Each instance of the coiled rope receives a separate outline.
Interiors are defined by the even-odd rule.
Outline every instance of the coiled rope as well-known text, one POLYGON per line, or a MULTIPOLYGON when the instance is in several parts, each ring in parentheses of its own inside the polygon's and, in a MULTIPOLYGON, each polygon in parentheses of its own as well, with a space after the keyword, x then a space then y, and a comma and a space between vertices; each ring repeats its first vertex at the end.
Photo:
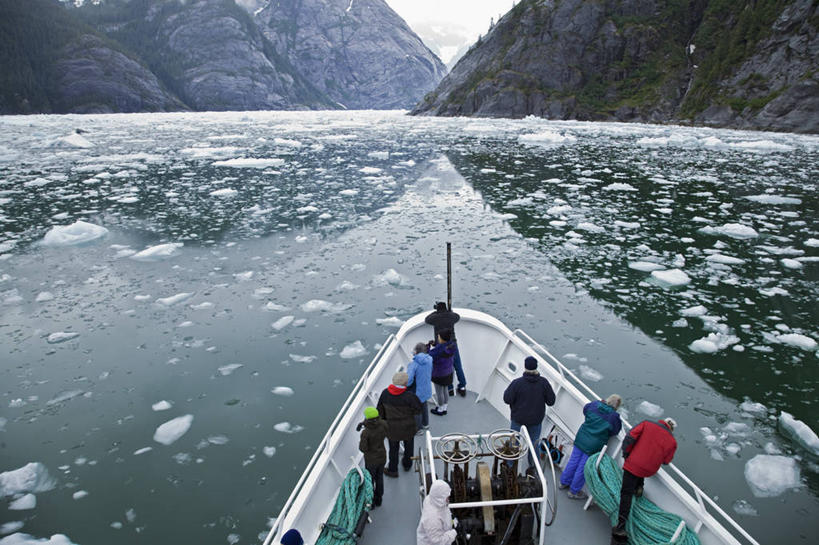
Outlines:
MULTIPOLYGON (((626 527, 630 545, 664 545, 669 544, 682 518, 677 515, 664 511, 643 496, 634 498, 626 527)), ((596 502, 609 517, 613 527, 617 523, 623 472, 610 456, 603 454, 599 468, 595 468, 596 460, 602 454, 598 453, 589 457, 584 467, 584 473, 588 489, 596 502)), ((685 525, 673 545, 699 545, 698 536, 685 525)))
POLYGON ((358 539, 354 532, 358 521, 364 509, 370 509, 373 501, 373 482, 369 471, 363 470, 363 482, 358 470, 354 468, 349 471, 342 484, 333 509, 318 538, 315 545, 348 545, 355 544, 358 539))

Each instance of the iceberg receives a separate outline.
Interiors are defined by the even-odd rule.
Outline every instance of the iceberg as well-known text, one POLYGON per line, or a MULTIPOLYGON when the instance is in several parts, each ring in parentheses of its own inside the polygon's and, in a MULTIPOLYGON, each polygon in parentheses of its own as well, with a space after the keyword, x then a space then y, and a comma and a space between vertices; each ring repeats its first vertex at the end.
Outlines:
POLYGON ((819 437, 806 423, 796 419, 789 413, 782 411, 779 418, 779 426, 795 441, 810 452, 815 456, 819 456, 819 437))
POLYGON ((663 287, 673 287, 686 285, 692 281, 686 273, 679 269, 672 269, 670 270, 662 270, 652 271, 651 276, 663 287))
POLYGON ((367 351, 359 339, 357 341, 345 346, 342 350, 339 356, 343 359, 352 359, 360 357, 368 353, 367 351))
POLYGON ((785 344, 806 350, 813 350, 817 347, 817 343, 813 338, 797 333, 787 333, 789 334, 777 335, 776 340, 780 343, 785 344))
POLYGON ((11 502, 8 507, 9 510, 26 510, 35 509, 37 501, 35 495, 31 493, 28 493, 11 502))
POLYGON ((56 485, 56 481, 50 476, 46 467, 41 462, 31 462, 22 467, 15 470, 0 473, 0 497, 11 496, 20 494, 46 492, 53 489, 56 485))
POLYGON ((192 414, 188 414, 168 421, 158 427, 155 432, 153 439, 158 442, 165 445, 170 445, 180 438, 189 430, 194 418, 192 414))
POLYGON ((271 324, 271 326, 274 330, 279 331, 289 325, 293 322, 295 317, 291 315, 289 315, 281 318, 271 324))
POLYGON ((779 496, 787 490, 800 486, 800 470, 794 458, 778 455, 758 454, 747 462, 744 469, 744 476, 755 497, 772 497, 779 496))
POLYGON ((376 323, 381 326, 395 328, 400 328, 404 323, 404 321, 397 317, 387 317, 389 318, 376 319, 376 323))
POLYGON ((752 227, 736 223, 730 223, 717 227, 707 226, 699 229, 699 232, 709 235, 722 235, 737 239, 749 239, 758 237, 760 235, 752 227))
POLYGON ((78 245, 87 243, 105 236, 109 232, 107 228, 79 220, 72 224, 65 226, 57 226, 53 227, 47 232, 42 241, 43 246, 56 247, 62 247, 78 245))
POLYGON ((292 388, 285 386, 277 386, 270 391, 275 395, 286 396, 290 396, 294 395, 294 391, 292 388))
POLYGON ((641 412, 652 418, 657 418, 663 414, 664 410, 663 408, 644 399, 637 407, 637 411, 641 412))
POLYGON ((644 261, 638 261, 634 262, 630 262, 627 266, 631 269, 643 272, 651 272, 666 269, 663 265, 657 263, 644 261))
POLYGON ((688 347, 692 352, 699 353, 704 353, 708 354, 715 353, 739 342, 739 338, 735 336, 719 333, 710 333, 708 336, 694 341, 688 347))
POLYGON ((165 400, 163 400, 156 403, 152 404, 152 410, 155 411, 161 411, 168 410, 172 408, 172 404, 165 400))
POLYGON ((183 243, 167 243, 149 247, 135 254, 130 256, 130 259, 143 262, 153 262, 158 261, 172 257, 178 253, 178 249, 184 245, 183 243))
POLYGON ((638 191, 638 189, 627 183, 620 182, 616 182, 602 188, 602 190, 607 191, 630 192, 634 192, 638 191))

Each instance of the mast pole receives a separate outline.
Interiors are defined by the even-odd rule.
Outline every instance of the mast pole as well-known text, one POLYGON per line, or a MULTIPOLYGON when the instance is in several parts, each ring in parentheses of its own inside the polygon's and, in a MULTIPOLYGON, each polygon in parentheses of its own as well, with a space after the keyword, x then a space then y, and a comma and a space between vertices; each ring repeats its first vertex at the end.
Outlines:
POLYGON ((446 245, 447 249, 447 305, 449 310, 453 309, 452 308, 452 278, 451 255, 451 243, 447 241, 446 245))

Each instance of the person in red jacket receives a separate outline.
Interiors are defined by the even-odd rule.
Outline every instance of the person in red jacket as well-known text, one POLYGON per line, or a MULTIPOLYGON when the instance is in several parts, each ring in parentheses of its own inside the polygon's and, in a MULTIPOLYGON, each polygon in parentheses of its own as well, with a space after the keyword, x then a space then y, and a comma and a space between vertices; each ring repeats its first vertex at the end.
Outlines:
POLYGON ((626 525, 630 512, 633 494, 641 497, 645 478, 656 474, 661 465, 671 463, 678 444, 672 434, 676 426, 676 421, 670 417, 656 422, 652 421, 644 421, 632 429, 623 443, 623 455, 625 460, 623 468, 623 477, 617 525, 612 529, 612 535, 616 538, 627 538, 626 525))

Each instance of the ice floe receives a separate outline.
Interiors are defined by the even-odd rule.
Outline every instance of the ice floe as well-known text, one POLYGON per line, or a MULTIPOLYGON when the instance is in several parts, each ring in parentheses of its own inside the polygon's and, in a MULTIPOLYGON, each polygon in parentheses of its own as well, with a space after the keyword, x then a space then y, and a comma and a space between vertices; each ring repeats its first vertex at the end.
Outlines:
POLYGON ((11 496, 20 494, 46 492, 53 489, 56 485, 56 480, 51 477, 45 465, 39 462, 30 462, 24 466, 15 470, 0 473, 0 497, 11 496))
POLYGON ((745 478, 755 497, 770 497, 779 496, 787 490, 800 486, 800 470, 794 458, 778 455, 758 454, 745 464, 744 473, 745 478))
POLYGON ((646 400, 644 400, 637 406, 637 411, 647 415, 652 418, 657 418, 663 414, 664 410, 661 406, 657 405, 646 400))
POLYGON ((780 261, 784 267, 790 269, 795 270, 803 268, 803 264, 799 261, 794 259, 786 258, 780 259, 780 261))
POLYGON ((262 169, 272 167, 277 167, 282 166, 285 162, 285 160, 280 158, 236 158, 232 159, 213 162, 211 166, 219 167, 242 168, 247 168, 262 169))
POLYGON ((733 335, 718 333, 710 333, 709 335, 703 338, 693 341, 688 347, 692 352, 699 353, 712 354, 736 344, 739 342, 739 338, 733 335))
POLYGON ((744 264, 746 260, 717 253, 706 256, 706 261, 718 263, 728 265, 737 265, 744 264))
POLYGON ((172 403, 169 402, 165 400, 163 400, 156 403, 152 404, 152 410, 157 412, 171 409, 173 407, 172 403))
POLYGON ((297 425, 293 425, 289 422, 285 421, 274 425, 274 430, 284 433, 295 433, 301 431, 303 427, 297 425))
POLYGON ((217 372, 222 376, 228 376, 232 374, 237 370, 243 367, 243 364, 233 363, 235 364, 229 364, 218 367, 217 372))
POLYGON ((686 285, 690 283, 691 279, 686 273, 679 269, 673 269, 669 270, 656 270, 651 272, 651 277, 655 279, 662 287, 674 287, 686 285))
POLYGON ((210 192, 209 195, 213 197, 222 198, 230 198, 234 197, 238 194, 238 190, 230 188, 220 188, 222 189, 215 190, 210 192))
POLYGON ((84 490, 79 490, 81 491, 74 492, 71 497, 75 500, 81 499, 87 496, 88 492, 84 490))
POLYGON ((602 188, 602 190, 606 191, 627 192, 634 192, 639 191, 635 187, 627 183, 621 182, 614 182, 602 188))
POLYGON ((643 272, 651 272, 665 269, 665 266, 657 263, 645 261, 638 261, 634 262, 629 262, 628 267, 631 269, 643 272))
POLYGON ((159 298, 155 301, 159 304, 168 307, 172 306, 188 299, 195 294, 191 292, 183 292, 167 297, 163 298, 159 298))
POLYGON ((31 493, 27 493, 12 501, 8 506, 8 510, 28 510, 36 508, 37 500, 35 495, 31 493))
POLYGON ((781 428, 795 441, 815 456, 819 456, 819 437, 807 424, 800 420, 795 419, 789 412, 782 411, 778 421, 781 428))
POLYGON ((190 428, 194 418, 192 414, 188 414, 168 421, 159 426, 156 430, 153 439, 158 442, 165 445, 169 445, 173 443, 183 436, 190 428))
POLYGON ((399 318, 395 317, 389 317, 387 318, 376 319, 377 324, 385 327, 396 328, 400 328, 405 322, 399 318))
POLYGON ((763 194, 759 195, 744 196, 743 198, 754 202, 777 205, 782 204, 801 204, 802 200, 798 198, 769 194, 763 194))
POLYGON ((345 346, 342 350, 339 355, 342 359, 352 359, 360 357, 368 353, 360 340, 356 340, 356 341, 352 343, 345 346))
POLYGON ((294 391, 292 388, 285 386, 277 386, 270 391, 275 395, 285 396, 286 397, 294 395, 294 391))
POLYGON ((290 353, 289 356, 292 360, 298 363, 309 363, 313 362, 317 357, 312 355, 311 356, 307 356, 295 354, 290 353))
POLYGON ((695 305, 697 306, 690 307, 680 310, 680 315, 688 317, 697 317, 706 315, 708 311, 705 306, 699 305, 695 305))
POLYGON ((376 285, 391 285, 396 287, 405 285, 407 283, 407 279, 393 268, 391 268, 386 270, 381 274, 374 277, 374 281, 376 285))
POLYGON ((310 300, 301 305, 301 310, 305 312, 314 312, 318 311, 334 313, 342 312, 349 309, 353 305, 338 303, 334 303, 324 300, 313 299, 315 300, 310 300))
POLYGON ((553 131, 548 130, 537 133, 520 135, 518 138, 519 142, 524 144, 543 145, 552 145, 569 143, 576 141, 576 137, 570 135, 566 135, 553 131))
POLYGON ((732 506, 733 509, 737 514, 745 516, 758 516, 758 512, 748 501, 740 499, 734 502, 732 506))
POLYGON ((56 344, 68 341, 77 337, 81 334, 77 332, 61 332, 55 332, 48 335, 47 340, 48 344, 56 344))
POLYGON ((802 334, 796 333, 785 333, 787 334, 777 335, 775 337, 776 342, 796 347, 805 350, 814 350, 817 346, 817 342, 812 338, 802 334))
POLYGON ((749 239, 758 237, 759 235, 757 231, 751 227, 743 224, 735 223, 729 223, 718 227, 706 226, 699 229, 699 232, 709 235, 722 235, 737 239, 749 239))
POLYGON ((263 452, 266 457, 271 458, 276 454, 276 447, 272 446, 266 446, 264 447, 263 448, 263 452))
POLYGON ((21 533, 14 533, 4 538, 0 539, 0 545, 75 545, 68 537, 62 534, 55 534, 48 538, 37 538, 27 534, 21 533))
POLYGON ((0 524, 0 535, 11 534, 16 532, 24 526, 24 522, 20 521, 11 521, 6 523, 0 524))
POLYGON ((94 144, 80 134, 75 132, 71 134, 57 139, 58 143, 68 147, 86 149, 94 147, 94 144))
POLYGON ((153 450, 153 447, 144 447, 134 451, 133 455, 137 456, 151 451, 153 450))
POLYGON ((64 247, 84 244, 98 239, 107 235, 109 231, 104 227, 80 220, 70 225, 53 227, 47 232, 42 241, 43 245, 51 247, 64 247))
POLYGON ((581 377, 585 379, 593 382, 597 382, 603 379, 603 375, 596 370, 588 366, 584 365, 580 365, 579 369, 581 377))
POLYGON ((295 317, 291 315, 289 315, 281 318, 272 323, 271 326, 274 330, 279 331, 291 324, 294 321, 295 317))
POLYGON ((164 260, 179 254, 179 248, 183 247, 183 243, 166 243, 149 247, 137 253, 130 256, 130 259, 143 262, 152 262, 164 260))

